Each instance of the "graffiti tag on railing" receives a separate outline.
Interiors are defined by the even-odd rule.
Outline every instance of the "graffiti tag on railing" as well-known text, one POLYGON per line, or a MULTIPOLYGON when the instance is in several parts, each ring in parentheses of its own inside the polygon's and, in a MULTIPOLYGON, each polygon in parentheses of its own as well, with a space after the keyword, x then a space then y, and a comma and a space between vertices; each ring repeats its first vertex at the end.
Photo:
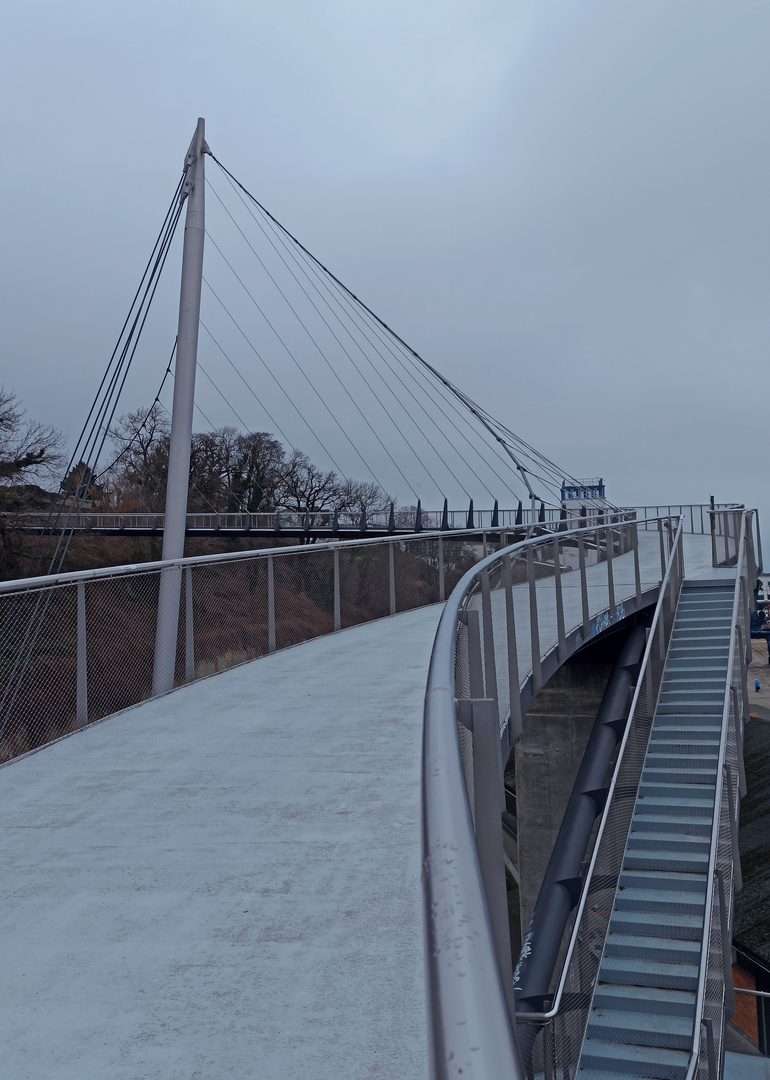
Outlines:
POLYGON ((597 636, 609 628, 612 623, 616 623, 622 621, 625 617, 625 605, 622 601, 616 605, 614 611, 614 619, 610 614, 609 610, 601 613, 592 622, 589 637, 597 636))

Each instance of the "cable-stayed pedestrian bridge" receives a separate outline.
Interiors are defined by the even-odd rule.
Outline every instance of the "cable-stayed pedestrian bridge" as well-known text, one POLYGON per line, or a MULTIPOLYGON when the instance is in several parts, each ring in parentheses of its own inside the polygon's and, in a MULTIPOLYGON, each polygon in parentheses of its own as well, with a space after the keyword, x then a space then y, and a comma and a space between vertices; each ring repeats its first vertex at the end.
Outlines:
MULTIPOLYGON (((753 513, 705 508, 706 531, 688 531, 701 512, 687 513, 638 521, 631 511, 526 538, 459 532, 331 543, 85 572, 1 585, 5 651, 2 783, 5 858, 9 1075, 138 1076, 229 1075, 281 1077, 312 1068, 318 1075, 467 1076, 719 1076, 725 1014, 730 1005, 729 932, 733 898, 749 607, 756 572, 753 513), (542 691, 574 658, 623 639, 571 797, 568 825, 588 813, 589 836, 557 834, 532 918, 518 965, 512 953, 505 875, 527 875, 503 845, 503 767, 542 691), (173 643, 175 691, 151 699, 158 603, 164 573, 179 583, 181 615, 173 643), (627 681, 608 715, 605 701, 618 677, 627 681)), ((515 812, 521 846, 539 808, 523 805, 524 775, 515 812)))
POLYGON ((0 583, 0 795, 4 819, 5 1073, 81 1080, 213 1077, 393 1077, 714 1080, 723 1075, 725 1022, 733 1006, 730 952, 733 899, 741 880, 737 849, 749 621, 761 559, 757 513, 735 504, 621 508, 607 501, 602 479, 580 480, 541 454, 428 363, 291 235, 211 153, 199 121, 174 197, 50 513, 16 517, 15 527, 37 535, 26 579, 0 583), (153 406, 114 428, 117 409, 184 206, 186 215, 177 337, 153 406), (68 544, 78 532, 163 537, 161 561, 65 573, 68 544), (263 549, 184 558, 185 536, 269 538, 263 549), (194 389, 199 371, 243 428, 215 427, 194 389), (243 266, 205 221, 207 188, 246 261, 243 266), (229 294, 203 268, 204 237, 239 291, 229 294), (174 377, 170 427, 162 427, 163 387, 174 377), (204 176, 205 157, 216 161, 221 190, 204 176), (312 440, 321 467, 298 447, 298 438, 312 440), (198 355, 200 328, 218 360, 198 355), (212 430, 193 435, 195 408, 212 430), (245 418, 247 395, 264 411, 245 418), (110 438, 117 456, 102 464, 110 438))

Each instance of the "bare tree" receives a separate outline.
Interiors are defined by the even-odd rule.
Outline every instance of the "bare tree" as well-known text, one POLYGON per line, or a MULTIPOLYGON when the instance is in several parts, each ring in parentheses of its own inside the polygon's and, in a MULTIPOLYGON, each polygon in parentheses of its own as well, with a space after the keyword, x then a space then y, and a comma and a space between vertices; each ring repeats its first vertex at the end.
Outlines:
POLYGON ((312 512, 334 508, 339 491, 339 481, 335 471, 324 472, 316 467, 302 451, 294 450, 283 467, 276 495, 276 508, 302 512, 312 512))
POLYGON ((116 458, 99 476, 107 500, 113 505, 127 511, 133 510, 158 512, 163 510, 167 478, 170 428, 168 416, 159 404, 155 403, 152 407, 139 409, 122 416, 109 434, 116 452, 116 458))
POLYGON ((339 484, 335 503, 335 509, 359 512, 365 511, 369 514, 387 513, 395 500, 375 482, 356 481, 348 478, 339 484))
POLYGON ((63 449, 65 436, 51 425, 45 425, 28 418, 15 393, 0 386, 0 484, 9 485, 50 480, 59 476, 64 463, 63 449))

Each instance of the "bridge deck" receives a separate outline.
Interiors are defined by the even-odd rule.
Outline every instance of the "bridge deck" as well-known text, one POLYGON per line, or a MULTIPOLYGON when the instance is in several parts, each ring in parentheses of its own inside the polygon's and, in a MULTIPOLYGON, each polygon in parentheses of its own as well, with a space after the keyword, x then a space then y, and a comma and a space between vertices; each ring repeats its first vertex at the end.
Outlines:
POLYGON ((422 705, 428 662, 439 609, 435 606, 322 638, 224 673, 146 704, 1 768, 3 843, 3 1074, 11 1078, 55 1076, 58 1080, 223 1077, 284 1080, 291 1076, 360 1080, 361 1076, 427 1076, 427 1026, 424 997, 420 862, 420 773, 422 705))
MULTIPOLYGON (((236 668, 98 724, 0 769, 4 873, 0 925, 4 947, 4 1073, 13 1077, 55 1076, 59 1080, 137 1080, 141 1077, 183 1080, 221 1076, 278 1080, 297 1075, 359 1080, 363 1076, 427 1076, 427 1051, 420 871, 420 768, 423 698, 429 657, 440 607, 431 607, 341 632, 236 668)), ((543 652, 555 641, 552 582, 537 586, 543 652)), ((656 584, 660 569, 656 537, 640 536, 643 581, 656 584)), ((686 560, 690 576, 710 563, 709 537, 688 537, 686 560)), ((606 566, 590 569, 592 615, 606 607, 606 566)), ((632 559, 617 559, 617 599, 633 590, 632 559)), ((565 586, 567 625, 580 621, 578 598, 565 586)), ((517 621, 528 618, 526 586, 516 586, 517 621)), ((521 673, 525 674, 529 635, 521 625, 521 673)))

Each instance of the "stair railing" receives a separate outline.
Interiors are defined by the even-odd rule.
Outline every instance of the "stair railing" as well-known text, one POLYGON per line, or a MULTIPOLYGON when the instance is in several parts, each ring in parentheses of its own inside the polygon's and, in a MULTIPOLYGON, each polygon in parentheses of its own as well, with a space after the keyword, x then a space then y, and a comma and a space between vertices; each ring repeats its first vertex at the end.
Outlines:
POLYGON ((727 674, 718 762, 701 954, 700 958, 692 1053, 686 1080, 720 1080, 725 1022, 734 1010, 731 957, 734 896, 742 884, 738 843, 738 821, 741 794, 745 794, 745 779, 743 771, 743 729, 746 712, 746 668, 750 646, 749 605, 753 592, 752 568, 756 572, 751 523, 752 511, 740 513, 740 520, 731 522, 717 534, 723 539, 731 532, 736 539, 737 569, 733 603, 727 674))
POLYGON ((590 860, 584 876, 572 923, 565 936, 566 946, 562 966, 546 1009, 539 1013, 517 1013, 517 1023, 539 1028, 526 1063, 527 1080, 539 1075, 552 1079, 575 1080, 593 992, 625 850, 627 836, 655 712, 684 573, 683 541, 684 521, 679 519, 668 550, 664 575, 630 707, 628 720, 618 751, 590 860))
MULTIPOLYGON (((668 518, 651 523, 622 521, 523 541, 482 560, 459 581, 442 614, 432 652, 425 705, 423 756, 423 872, 432 1078, 440 1080, 467 1074, 521 1080, 526 1074, 517 1051, 501 825, 503 805, 502 760, 521 728, 521 717, 536 691, 566 659, 592 637, 658 599, 654 627, 647 646, 647 674, 637 684, 636 700, 652 697, 651 720, 683 573, 682 520, 668 518), (639 528, 652 524, 646 557, 654 556, 655 568, 640 579, 639 528), (525 633, 516 598, 524 602, 530 617, 525 633), (624 575, 615 569, 619 557, 624 557, 624 575), (537 612, 548 603, 549 621, 537 612), (597 609, 597 589, 604 598, 597 609)), ((560 1025, 575 1006, 574 981, 590 958, 591 942, 585 943, 576 928, 570 946, 571 966, 561 985, 557 1011, 560 1025)), ((552 1056, 575 1065, 583 1036, 570 1024, 552 1056)), ((623 773, 617 773, 609 806, 621 810, 623 773)), ((618 848, 619 835, 605 827, 609 856, 618 848)), ((589 905, 584 894, 580 910, 588 915, 589 905)), ((554 1025, 546 1023, 547 1039, 554 1035, 554 1025)))

